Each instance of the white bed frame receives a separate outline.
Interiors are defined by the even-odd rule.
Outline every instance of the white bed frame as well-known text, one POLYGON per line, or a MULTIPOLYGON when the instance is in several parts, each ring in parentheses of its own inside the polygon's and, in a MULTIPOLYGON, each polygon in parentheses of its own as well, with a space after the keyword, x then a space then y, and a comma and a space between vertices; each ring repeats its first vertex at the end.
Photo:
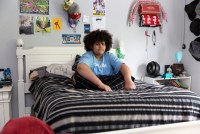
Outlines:
POLYGON ((200 121, 190 121, 192 122, 188 122, 176 123, 163 125, 155 126, 146 127, 130 129, 119 130, 115 131, 112 131, 100 133, 97 134, 199 134, 200 132, 200 121))
MULTIPOLYGON (((29 79, 29 74, 30 70, 38 67, 45 66, 49 65, 54 63, 61 64, 71 63, 75 58, 76 54, 83 54, 85 51, 83 47, 66 46, 60 47, 45 47, 33 47, 35 48, 25 50, 23 47, 18 46, 16 52, 18 63, 18 101, 19 113, 19 117, 24 117, 22 116, 30 115, 31 109, 30 107, 26 107, 25 98, 26 94, 31 94, 28 90, 31 84, 31 82, 29 79)), ((155 126, 151 127, 147 127, 135 129, 119 130, 120 131, 107 132, 109 133, 113 133, 118 134, 116 133, 139 134, 161 134, 159 133, 166 134, 174 134, 178 133, 185 134, 191 133, 192 134, 196 134, 200 132, 200 121, 194 121, 192 122, 178 123, 166 125, 155 126)), ((114 51, 116 50, 112 50, 110 51, 114 51)))
POLYGON ((58 64, 64 64, 71 63, 74 61, 76 54, 83 54, 85 51, 83 47, 69 47, 71 46, 65 47, 67 46, 59 47, 61 46, 57 47, 56 46, 54 47, 36 47, 29 49, 23 49, 23 47, 17 47, 16 53, 18 62, 18 101, 19 113, 19 117, 30 115, 31 111, 31 107, 26 107, 25 98, 26 94, 30 94, 30 92, 28 90, 31 84, 31 82, 29 79, 29 74, 30 70, 39 67, 44 66, 48 66, 48 65, 57 63, 58 64))

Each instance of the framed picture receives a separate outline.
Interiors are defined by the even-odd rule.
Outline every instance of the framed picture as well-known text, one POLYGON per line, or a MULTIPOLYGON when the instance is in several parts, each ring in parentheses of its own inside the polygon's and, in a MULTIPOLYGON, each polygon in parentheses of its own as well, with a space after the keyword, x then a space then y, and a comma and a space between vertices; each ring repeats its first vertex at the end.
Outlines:
POLYGON ((183 70, 184 72, 184 68, 183 64, 173 64, 172 70, 174 75, 176 76, 180 76, 178 75, 182 74, 183 70))

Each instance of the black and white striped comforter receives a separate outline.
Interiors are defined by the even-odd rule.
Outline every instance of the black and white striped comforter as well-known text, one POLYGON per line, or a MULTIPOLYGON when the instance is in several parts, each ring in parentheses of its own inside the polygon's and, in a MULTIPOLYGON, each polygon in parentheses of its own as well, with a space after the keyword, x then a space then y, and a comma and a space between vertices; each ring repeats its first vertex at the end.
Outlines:
POLYGON ((40 79, 34 82, 30 88, 31 92, 35 98, 35 102, 33 106, 34 110, 37 114, 37 117, 43 120, 53 128, 56 133, 85 133, 100 132, 112 130, 141 127, 187 121, 198 120, 200 119, 200 97, 189 91, 173 87, 161 86, 157 86, 139 81, 135 81, 137 88, 136 90, 128 91, 108 92, 94 91, 83 89, 74 89, 70 79, 66 79, 51 77, 40 79))

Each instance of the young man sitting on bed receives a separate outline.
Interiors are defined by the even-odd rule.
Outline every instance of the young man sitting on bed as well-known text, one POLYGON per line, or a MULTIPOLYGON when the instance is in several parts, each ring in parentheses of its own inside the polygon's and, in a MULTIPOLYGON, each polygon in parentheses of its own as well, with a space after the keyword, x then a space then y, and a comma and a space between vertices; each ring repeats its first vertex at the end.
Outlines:
POLYGON ((135 89, 136 87, 134 83, 134 77, 131 76, 131 71, 128 66, 112 53, 108 52, 110 50, 112 46, 112 37, 111 35, 108 31, 104 30, 97 30, 91 32, 84 37, 83 41, 84 41, 86 53, 82 55, 77 66, 77 72, 75 76, 74 77, 76 85, 76 88, 80 88, 82 89, 84 88, 92 90, 101 90, 110 91, 115 90, 113 91, 125 89, 128 90, 135 89))

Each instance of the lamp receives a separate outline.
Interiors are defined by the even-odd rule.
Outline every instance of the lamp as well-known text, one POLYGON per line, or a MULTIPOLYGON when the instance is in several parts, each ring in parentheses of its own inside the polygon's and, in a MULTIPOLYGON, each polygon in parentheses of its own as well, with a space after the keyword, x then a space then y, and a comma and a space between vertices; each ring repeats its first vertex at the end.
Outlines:
POLYGON ((175 55, 177 61, 179 64, 182 59, 183 55, 182 51, 177 51, 175 55))
POLYGON ((17 47, 23 47, 24 43, 22 39, 20 37, 17 41, 17 47))

